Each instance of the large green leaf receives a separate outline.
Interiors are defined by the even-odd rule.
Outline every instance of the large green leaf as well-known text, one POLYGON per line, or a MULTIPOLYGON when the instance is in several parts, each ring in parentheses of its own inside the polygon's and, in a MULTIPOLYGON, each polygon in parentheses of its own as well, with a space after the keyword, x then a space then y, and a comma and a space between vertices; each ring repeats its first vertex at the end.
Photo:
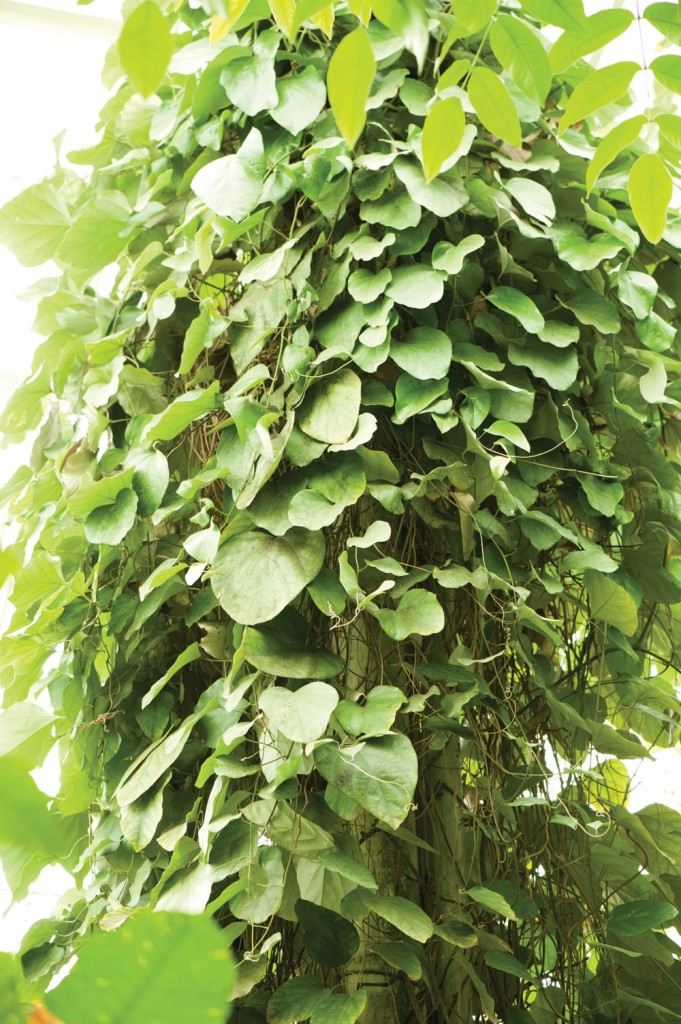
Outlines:
POLYGON ((283 537, 273 537, 259 531, 246 532, 230 539, 219 549, 211 574, 211 585, 222 607, 235 621, 250 625, 270 621, 289 604, 318 573, 324 563, 325 541, 323 535, 300 528, 293 528, 283 537))
POLYGON ((334 911, 318 906, 306 899, 300 899, 294 904, 302 942, 309 957, 314 961, 324 967, 337 968, 348 962, 358 950, 360 942, 358 932, 352 923, 334 911))
POLYGON ((396 609, 383 608, 376 613, 383 630, 394 640, 401 641, 412 635, 430 635, 440 632, 444 626, 444 613, 435 595, 428 591, 415 588, 407 592, 400 600, 396 609))
POLYGON ((368 899, 368 904, 374 912, 388 921, 406 935, 418 942, 424 943, 433 935, 434 927, 430 918, 421 908, 411 901, 403 898, 394 896, 384 897, 373 896, 368 899))
POLYGON ((6 756, 0 758, 0 845, 15 848, 25 857, 32 856, 37 852, 45 856, 46 862, 55 861, 67 852, 69 842, 66 832, 57 815, 48 811, 46 796, 39 790, 22 761, 6 756))
POLYGON ((103 505, 93 510, 88 516, 84 524, 85 533, 88 540, 91 544, 98 544, 119 545, 132 528, 135 522, 138 500, 137 495, 132 488, 125 488, 119 492, 112 504, 103 505))
POLYGON ((364 127, 366 120, 366 105, 375 72, 376 65, 367 33, 364 28, 360 27, 343 37, 329 63, 327 77, 327 87, 330 105, 340 131, 349 146, 354 147, 364 127))
POLYGON ((130 218, 130 209, 124 196, 118 192, 103 192, 83 207, 64 235, 56 252, 56 258, 59 262, 76 269, 95 273, 118 259, 126 246, 125 233, 130 218))
POLYGON ((146 97, 154 93, 162 81, 172 55, 173 47, 169 23, 153 0, 146 0, 135 8, 124 23, 118 42, 118 47, 121 63, 130 81, 141 94, 146 97))
POLYGON ((671 176, 658 154, 646 154, 637 159, 629 175, 627 187, 633 213, 645 237, 654 244, 660 240, 666 227, 667 211, 672 198, 673 184, 671 176))
POLYGON ((464 112, 459 99, 455 97, 450 97, 437 102, 429 111, 424 123, 422 139, 422 155, 425 178, 429 182, 438 174, 443 165, 457 150, 463 138, 464 129, 466 124, 464 112))
POLYGON ((608 576, 594 570, 587 570, 584 577, 589 597, 592 615, 598 620, 615 626, 628 636, 634 635, 638 627, 638 617, 636 604, 632 596, 621 586, 613 582, 608 576))
POLYGON ((483 126, 493 135, 498 137, 510 145, 520 148, 522 144, 521 129, 517 111, 505 85, 495 73, 487 68, 475 67, 471 73, 468 85, 468 95, 475 112, 483 126))
POLYGON ((259 702, 260 707, 267 717, 268 727, 283 734, 287 738, 296 742, 308 743, 318 739, 324 735, 331 715, 338 702, 338 694, 333 687, 322 682, 311 682, 294 691, 284 687, 271 686, 261 694, 259 702))
POLYGON ((277 84, 278 105, 271 111, 271 117, 293 135, 297 135, 315 121, 323 109, 326 101, 326 86, 313 67, 307 67, 300 73, 294 76, 278 79, 277 84))
POLYGON ((345 368, 325 377, 318 383, 313 384, 298 413, 298 424, 304 432, 314 439, 332 444, 340 444, 348 441, 354 431, 359 414, 361 394, 361 380, 352 370, 345 368))
POLYGON ((311 650, 306 644, 306 630, 286 612, 272 622, 257 628, 248 627, 244 631, 241 648, 244 656, 255 668, 272 675, 278 675, 293 679, 327 679, 338 675, 342 668, 342 661, 338 655, 326 650, 311 650))
POLYGON ((404 264, 396 268, 393 272, 392 279, 387 289, 387 293, 395 302, 410 308, 423 309, 439 301, 443 294, 444 288, 444 274, 429 267, 419 264, 404 264))
MULTIPOLYGON (((678 910, 673 904, 653 899, 627 901, 614 907, 608 916, 607 923, 609 931, 617 935, 626 936, 635 936, 651 929, 665 926, 678 915, 678 910)), ((667 6, 665 3, 655 6, 667 6)))
POLYGON ((600 108, 621 98, 629 87, 635 73, 640 70, 640 65, 632 61, 616 63, 592 72, 575 87, 565 107, 565 112, 559 123, 559 133, 563 133, 572 124, 583 119, 600 108))
POLYGON ((218 926, 209 917, 155 912, 141 908, 116 930, 95 932, 79 950, 78 960, 69 973, 46 997, 48 1009, 70 1024, 92 1024, 93 995, 96 991, 97 1018, 104 1024, 147 1024, 154 1019, 163 1020, 165 1024, 186 1024, 190 1019, 197 1024, 212 1024, 229 1016, 229 999, 234 979, 234 967, 228 944, 218 926))
POLYGON ((516 84, 525 94, 542 106, 551 86, 551 70, 546 50, 536 35, 520 20, 509 15, 500 14, 495 18, 491 28, 490 41, 494 54, 516 84))
POLYGON ((340 746, 334 742, 319 746, 314 753, 315 765, 322 776, 333 786, 350 797, 380 820, 394 828, 398 827, 406 818, 410 809, 417 778, 418 766, 415 752, 408 738, 401 733, 373 739, 351 746, 340 746))
POLYGON ((402 339, 392 339, 390 346, 390 356, 399 367, 418 379, 440 379, 448 373, 451 361, 452 349, 451 339, 442 331, 436 328, 418 327, 408 332, 402 339))

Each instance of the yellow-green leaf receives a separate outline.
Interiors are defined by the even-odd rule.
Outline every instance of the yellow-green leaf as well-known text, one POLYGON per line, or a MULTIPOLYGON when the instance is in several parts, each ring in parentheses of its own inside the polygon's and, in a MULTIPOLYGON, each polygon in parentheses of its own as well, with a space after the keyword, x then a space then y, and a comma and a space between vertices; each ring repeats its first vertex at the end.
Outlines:
POLYGON ((665 140, 675 149, 681 149, 681 117, 677 114, 660 114, 655 117, 655 121, 658 125, 661 133, 665 140))
POLYGON ((462 105, 457 97, 449 97, 435 104, 430 110, 425 120, 422 138, 422 154, 425 177, 427 181, 432 180, 439 172, 444 162, 456 151, 462 140, 466 122, 462 105))
POLYGON ((659 242, 665 229, 667 212, 672 196, 672 178, 658 154, 646 154, 637 159, 631 170, 628 181, 628 192, 632 210, 638 224, 647 240, 653 243, 659 242))
POLYGON ((650 65, 650 69, 653 73, 660 84, 675 93, 681 95, 681 56, 671 55, 664 55, 653 60, 650 65))
POLYGON ((366 105, 376 68, 376 64, 371 48, 366 30, 360 26, 343 38, 331 58, 327 75, 327 87, 330 104, 337 124, 348 145, 353 149, 363 129, 366 121, 366 105))
POLYGON ((628 89, 634 75, 640 68, 638 63, 628 61, 614 64, 593 72, 577 85, 569 99, 558 127, 559 135, 563 133, 569 126, 581 120, 602 107, 621 98, 628 89))
POLYGON ((603 139, 599 144, 589 165, 586 175, 587 194, 591 191, 603 170, 615 159, 620 152, 639 138, 642 127, 647 122, 643 114, 622 122, 613 128, 603 139))
POLYGON ((169 24, 153 0, 147 0, 134 10, 123 26, 118 42, 118 46, 121 63, 131 83, 143 96, 147 97, 154 93, 162 81, 172 55, 173 48, 169 24))
POLYGON ((466 58, 462 58, 454 61, 440 76, 437 83, 436 90, 440 93, 451 87, 455 86, 459 83, 470 67, 471 61, 466 58))
POLYGON ((452 0, 452 12, 456 18, 454 29, 457 38, 469 36, 485 28, 496 11, 497 5, 497 0, 452 0))
POLYGON ((643 17, 651 24, 667 39, 677 46, 681 45, 681 8, 678 3, 664 2, 649 4, 643 13, 643 17))
POLYGON ((366 25, 369 21, 371 16, 371 4, 370 0, 348 0, 348 6, 351 12, 360 19, 361 22, 366 25))
POLYGON ((577 60, 598 50, 621 35, 632 22, 634 14, 624 9, 608 9, 596 13, 586 19, 582 28, 565 31, 554 44, 549 55, 550 64, 554 74, 563 72, 577 60))
POLYGON ((538 103, 543 104, 550 89, 552 76, 547 54, 539 39, 526 24, 509 15, 499 15, 493 22, 490 34, 490 41, 493 52, 504 69, 523 92, 538 103))
POLYGON ((581 0, 521 0, 522 7, 532 16, 541 22, 551 24, 569 30, 578 30, 582 28, 586 20, 581 0))
POLYGON ((236 23, 249 5, 250 0, 225 0, 226 16, 217 15, 212 18, 210 26, 210 34, 209 38, 211 45, 219 41, 227 34, 236 23))
POLYGON ((287 38, 291 39, 295 33, 296 9, 295 0, 269 0, 269 5, 274 21, 287 38))
POLYGON ((514 147, 521 148, 522 138, 518 113, 508 91, 498 75, 486 68, 475 67, 470 76, 468 88, 468 95, 477 116, 485 128, 491 133, 514 147))

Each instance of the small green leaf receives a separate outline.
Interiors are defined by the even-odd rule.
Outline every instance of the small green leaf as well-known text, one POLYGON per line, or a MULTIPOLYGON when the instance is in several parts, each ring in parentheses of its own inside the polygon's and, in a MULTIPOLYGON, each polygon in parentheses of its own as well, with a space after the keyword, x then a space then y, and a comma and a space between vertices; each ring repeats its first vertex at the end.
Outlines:
MULTIPOLYGON (((678 915, 678 910, 672 903, 651 899, 644 900, 633 900, 614 907, 608 916, 607 923, 608 929, 616 935, 627 936, 635 936, 651 929, 660 928, 666 925, 678 915)), ((672 5, 662 4, 653 6, 665 7, 672 5)))
POLYGON ((681 95, 681 56, 671 55, 664 55, 654 59, 650 65, 650 69, 660 83, 674 93, 681 95))
POLYGON ((452 356, 452 341, 443 331, 432 327, 417 327, 410 331, 401 339, 393 339, 390 344, 390 356, 399 367, 419 380, 440 379, 448 374, 452 356))
POLYGON ((502 895, 494 891, 483 886, 474 886, 466 892, 469 897, 487 910, 495 914, 506 918, 513 921, 518 920, 512 907, 502 895))
POLYGON ((462 140, 466 124, 465 115, 459 99, 454 96, 437 102, 429 111, 424 122, 422 140, 422 155, 425 178, 429 182, 438 174, 442 166, 457 150, 462 140))
POLYGON ((557 215, 552 195, 548 189, 531 179, 517 177, 508 179, 503 185, 506 189, 529 216, 545 225, 551 224, 557 215))
POLYGON ((97 993, 97 1017, 108 1024, 146 1024, 155 1019, 171 1024, 212 1024, 227 1017, 234 978, 234 965, 224 933, 210 917, 158 912, 143 908, 134 911, 123 925, 112 931, 95 931, 79 949, 77 961, 65 978, 44 997, 50 1011, 71 1024, 93 1024, 93 993, 97 993))
POLYGON ((419 980, 422 975, 422 964, 414 951, 406 942, 385 942, 375 948, 374 952, 394 968, 403 971, 411 980, 419 980))
POLYGON ((338 694, 332 686, 322 682, 311 682, 294 691, 284 687, 271 686, 260 695, 259 706, 267 717, 269 727, 295 742, 310 743, 322 737, 326 730, 330 717, 338 702, 338 694))
POLYGON ((506 420, 496 420, 492 424, 485 428, 488 433, 501 437, 511 442, 515 447, 520 448, 525 451, 530 451, 530 444, 521 429, 515 424, 506 420))
POLYGON ((627 185, 632 211, 641 230, 648 241, 655 243, 660 242, 666 226, 667 212, 672 196, 673 187, 671 175, 658 154, 646 154, 637 159, 630 172, 627 185))
POLYGON ((592 615, 595 619, 615 626, 627 636, 632 636, 638 628, 638 616, 636 604, 631 595, 621 586, 613 582, 610 577, 594 570, 587 570, 584 575, 585 584, 589 597, 592 615))
POLYGON ((342 700, 335 709, 335 716, 344 731, 355 737, 364 736, 378 736, 387 734, 392 728, 397 712, 406 700, 401 690, 393 686, 379 685, 373 687, 367 695, 363 704, 352 700, 342 700))
POLYGON ((137 757, 124 774, 115 792, 116 799, 121 807, 134 801, 153 786, 179 756, 185 746, 191 732, 205 711, 193 714, 186 719, 172 732, 159 741, 153 743, 137 757))
POLYGON ((493 21, 490 34, 490 43, 493 51, 499 62, 515 83, 527 95, 542 107, 551 86, 552 75, 547 54, 537 35, 524 23, 518 19, 509 15, 500 14, 493 21))
POLYGON ((580 58, 598 50, 620 36, 632 22, 633 14, 627 10, 611 8, 597 12, 584 20, 582 27, 578 29, 566 30, 553 45, 549 55, 550 65, 554 74, 562 73, 580 58))
POLYGON ((358 932, 352 922, 333 911, 300 898, 294 905, 303 945, 309 957, 314 961, 324 967, 333 968, 339 967, 348 962, 358 950, 360 942, 358 932))
POLYGON ((640 70, 640 64, 629 61, 618 63, 593 71, 575 87, 567 103, 564 114, 559 123, 558 130, 560 136, 570 125, 583 119, 600 108, 621 98, 627 91, 635 74, 640 70))
POLYGON ((508 313, 518 320, 524 329, 530 333, 537 333, 544 328, 545 322, 543 317, 533 300, 515 288, 504 286, 498 286, 488 293, 487 298, 494 306, 508 313))
POLYGON ((660 2, 647 5, 642 16, 668 40, 677 46, 681 46, 681 9, 678 4, 669 2, 660 2))
POLYGON ((517 110, 506 87, 497 74, 487 68, 475 67, 471 73, 468 86, 468 95, 475 112, 483 126, 493 135, 517 148, 522 147, 522 135, 517 110))
POLYGON ((284 537, 274 537, 259 531, 250 531, 231 538, 219 549, 211 575, 211 585, 222 607, 235 621, 249 625, 270 621, 285 608, 316 576, 322 567, 325 553, 324 535, 293 527, 284 537))
POLYGON ((169 668, 150 688, 141 700, 141 707, 144 709, 149 705, 167 684, 179 671, 187 665, 202 657, 198 642, 194 642, 185 649, 173 662, 169 668))
POLYGON ((656 404, 665 400, 665 395, 668 379, 666 370, 664 364, 660 358, 655 358, 651 363, 649 369, 639 380, 639 385, 641 394, 645 401, 651 404, 656 404))
POLYGON ((366 105, 376 68, 376 64, 366 30, 361 26, 342 38, 330 61, 327 76, 327 87, 330 105, 338 126, 349 147, 353 149, 364 127, 366 119, 366 105))
POLYGON ((182 377, 190 373, 198 359, 226 329, 227 321, 220 317, 211 316, 212 311, 210 305, 203 305, 198 316, 194 318, 187 329, 184 340, 180 364, 178 372, 182 377))
POLYGON ((149 421, 144 432, 144 437, 147 442, 171 440, 180 434, 196 420, 200 418, 216 407, 219 383, 215 380, 207 389, 195 388, 182 394, 172 402, 161 412, 152 417, 149 421))
POLYGON ((132 486, 138 497, 138 511, 140 515, 145 516, 150 515, 159 507, 167 489, 169 481, 169 471, 168 462, 163 453, 157 450, 133 452, 128 460, 128 464, 133 467, 132 486))
POLYGON ((492 17, 497 7, 497 0, 452 0, 452 12, 456 18, 455 31, 457 35, 465 37, 476 33, 485 27, 492 17))
POLYGON ((447 242, 439 242, 434 246, 432 254, 432 263, 434 268, 445 272, 450 276, 459 274, 464 264, 465 258, 485 245, 485 239, 480 234, 473 234, 465 237, 457 246, 447 242))
POLYGON ((169 24, 156 3, 151 0, 146 0, 141 5, 135 8, 124 24, 118 42, 118 48, 122 66, 136 90, 146 97, 154 93, 162 81, 172 55, 173 47, 169 24))
POLYGON ((646 121, 644 114, 624 121, 612 128, 599 144, 587 169, 586 178, 587 193, 591 192, 600 175, 611 162, 625 149, 640 137, 641 130, 646 121))

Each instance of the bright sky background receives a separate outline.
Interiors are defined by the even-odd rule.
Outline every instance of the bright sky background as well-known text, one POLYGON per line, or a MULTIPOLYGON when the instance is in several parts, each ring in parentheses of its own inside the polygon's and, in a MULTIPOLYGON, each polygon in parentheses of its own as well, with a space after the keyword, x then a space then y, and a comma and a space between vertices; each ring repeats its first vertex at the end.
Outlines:
MULTIPOLYGON (((87 6, 77 6, 76 0, 0 0, 0 88, 3 138, 10 141, 0 151, 0 204, 50 172, 56 157, 52 140, 66 128, 62 153, 94 142, 97 114, 108 95, 99 82, 106 49, 117 37, 120 0, 96 0, 87 6)), ((0 407, 28 372, 36 339, 31 333, 32 308, 18 298, 37 278, 51 274, 50 267, 27 270, 19 266, 8 252, 0 246, 0 307, 3 311, 2 360, 0 364, 0 407)), ((12 900, 0 877, 0 950, 14 951, 30 923, 50 913, 57 897, 72 883, 70 877, 57 867, 43 871, 27 901, 2 915, 12 900)), ((658 800, 680 807, 681 761, 677 751, 665 751, 639 768, 630 805, 632 810, 658 800)), ((635 24, 600 64, 625 59, 641 60, 641 47, 635 24)), ((0 483, 7 479, 23 459, 23 452, 0 449, 0 483)), ((48 770, 39 776, 46 791, 54 792, 57 772, 48 770)), ((588 14, 612 6, 609 0, 585 0, 588 14)), ((649 63, 654 55, 654 32, 645 32, 646 59, 649 63)), ((645 102, 645 76, 639 76, 635 82, 641 104, 645 102)), ((624 4, 633 10, 633 0, 624 4)))

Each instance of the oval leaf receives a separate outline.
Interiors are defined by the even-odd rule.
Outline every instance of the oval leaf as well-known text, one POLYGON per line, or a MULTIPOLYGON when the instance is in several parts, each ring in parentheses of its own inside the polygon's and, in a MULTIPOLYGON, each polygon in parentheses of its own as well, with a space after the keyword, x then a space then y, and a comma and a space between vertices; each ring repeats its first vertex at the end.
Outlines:
POLYGON ((477 116, 482 124, 490 133, 517 148, 521 148, 522 140, 520 124, 516 108, 506 87, 497 74, 486 68, 476 67, 471 74, 468 87, 468 96, 477 116))
POLYGON ((122 66, 135 89, 146 97, 154 93, 162 81, 172 55, 173 47, 169 24, 154 1, 147 0, 134 10, 123 26, 118 42, 118 48, 122 66))
POLYGON ((442 166, 458 148, 462 140, 466 123, 464 111, 458 98, 450 97, 435 104, 429 111, 424 123, 422 139, 422 152, 424 172, 427 181, 432 180, 439 172, 442 166))
POLYGON ((633 213, 640 228, 647 240, 653 243, 659 242, 665 230, 667 213, 672 196, 672 178, 658 154, 646 154, 637 159, 630 172, 628 182, 628 193, 633 213))
POLYGON ((499 62, 515 83, 524 93, 542 106, 550 89, 552 76, 548 57, 542 43, 527 25, 512 16, 502 14, 496 17, 491 28, 490 41, 493 51, 499 62))
POLYGON ((360 26, 341 40, 330 61, 327 76, 327 87, 330 105, 338 126, 349 147, 353 148, 363 130, 366 119, 366 104, 376 69, 376 65, 366 30, 360 26))
POLYGON ((644 114, 628 119, 615 126, 599 144, 589 165, 586 175, 587 193, 592 190, 598 178, 603 171, 618 155, 623 150, 639 138, 642 127, 647 122, 644 114))
POLYGON ((560 136, 569 126, 583 119, 600 108, 621 98, 629 87, 635 73, 640 70, 640 64, 630 61, 619 63, 594 71, 576 86, 567 103, 564 114, 557 129, 560 136))

